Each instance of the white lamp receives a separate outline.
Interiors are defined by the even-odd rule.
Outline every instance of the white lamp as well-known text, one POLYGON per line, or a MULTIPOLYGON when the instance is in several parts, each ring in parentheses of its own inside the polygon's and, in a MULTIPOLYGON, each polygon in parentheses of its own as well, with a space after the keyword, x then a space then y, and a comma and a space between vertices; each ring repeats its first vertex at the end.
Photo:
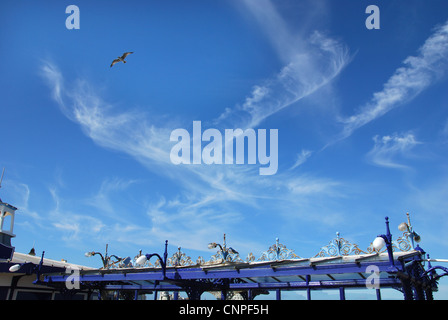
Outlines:
POLYGON ((374 248, 378 251, 382 249, 386 244, 385 240, 381 237, 377 237, 377 239, 376 237, 372 244, 374 248))
POLYGON ((12 266, 9 268, 10 273, 11 272, 17 272, 21 267, 21 265, 20 264, 16 264, 12 266))
POLYGON ((146 263, 147 259, 146 255, 144 255, 140 256, 138 259, 137 257, 136 263, 137 265, 141 265, 142 266, 146 263))
POLYGON ((217 243, 211 242, 213 243, 209 243, 208 245, 208 249, 212 249, 217 247, 217 243))
POLYGON ((398 229, 403 232, 409 230, 408 224, 404 222, 402 223, 398 226, 398 229))

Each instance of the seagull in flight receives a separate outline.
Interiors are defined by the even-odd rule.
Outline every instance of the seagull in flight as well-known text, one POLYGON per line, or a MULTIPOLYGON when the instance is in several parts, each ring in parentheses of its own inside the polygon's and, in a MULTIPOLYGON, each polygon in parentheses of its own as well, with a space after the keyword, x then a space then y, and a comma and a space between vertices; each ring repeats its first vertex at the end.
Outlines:
POLYGON ((118 59, 113 60, 110 66, 111 67, 115 64, 119 62, 121 62, 126 63, 125 58, 129 55, 133 53, 134 52, 127 52, 122 55, 123 56, 116 58, 118 59))

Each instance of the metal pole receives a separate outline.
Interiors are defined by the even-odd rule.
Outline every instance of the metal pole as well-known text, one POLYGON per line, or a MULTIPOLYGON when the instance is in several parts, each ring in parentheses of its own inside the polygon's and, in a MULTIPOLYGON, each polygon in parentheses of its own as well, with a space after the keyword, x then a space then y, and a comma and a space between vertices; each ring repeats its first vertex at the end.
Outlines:
POLYGON ((377 300, 381 300, 381 294, 380 289, 376 289, 376 292, 377 300))
POLYGON ((344 287, 340 287, 339 289, 340 295, 340 300, 345 300, 345 289, 344 287))
POLYGON ((392 248, 392 235, 390 231, 389 224, 389 218, 387 217, 385 217, 386 223, 386 238, 385 240, 388 254, 389 258, 389 261, 392 267, 394 267, 393 249, 392 248))
MULTIPOLYGON (((307 287, 307 300, 311 300, 311 289, 310 287, 307 287)), ((307 286, 309 285, 310 279, 310 275, 306 275, 306 282, 307 286)))
POLYGON ((281 289, 276 289, 276 300, 281 300, 281 289))

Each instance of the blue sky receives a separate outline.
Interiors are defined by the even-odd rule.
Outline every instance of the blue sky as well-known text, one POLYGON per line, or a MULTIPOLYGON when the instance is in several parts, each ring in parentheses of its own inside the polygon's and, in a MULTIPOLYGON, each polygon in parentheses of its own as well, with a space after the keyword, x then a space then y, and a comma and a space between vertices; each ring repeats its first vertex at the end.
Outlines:
MULTIPOLYGON (((3 1, 0 5, 0 41, 3 57, 0 67, 1 116, 3 120, 0 166, 7 169, 0 193, 1 199, 18 207, 13 244, 18 252, 27 252, 34 245, 38 253, 44 250, 49 258, 99 267, 99 259, 84 257, 84 251, 103 251, 107 242, 111 254, 134 257, 139 251, 162 252, 165 239, 170 243, 170 255, 179 246, 194 259, 201 255, 207 260, 214 253, 206 247, 210 241, 222 242, 224 232, 228 242, 244 258, 251 252, 257 257, 278 239, 300 257, 312 257, 338 233, 365 251, 377 234, 385 232, 384 217, 389 216, 394 239, 401 235, 397 228, 409 211, 414 228, 422 237, 421 246, 434 258, 448 258, 448 188, 448 90, 448 4, 445 0, 338 1, 322 0, 198 1, 21 1, 3 1), (275 175, 259 176, 259 165, 174 165, 170 160, 170 132, 179 127, 192 132, 193 121, 201 121, 203 129, 278 129, 278 170, 275 175), (373 4, 380 8, 380 30, 367 30, 365 7, 373 4), (80 9, 80 29, 67 30, 65 8, 74 3, 80 9), (124 64, 108 67, 113 59, 127 51, 133 51, 124 64)), ((435 298, 448 298, 446 279, 435 298)))

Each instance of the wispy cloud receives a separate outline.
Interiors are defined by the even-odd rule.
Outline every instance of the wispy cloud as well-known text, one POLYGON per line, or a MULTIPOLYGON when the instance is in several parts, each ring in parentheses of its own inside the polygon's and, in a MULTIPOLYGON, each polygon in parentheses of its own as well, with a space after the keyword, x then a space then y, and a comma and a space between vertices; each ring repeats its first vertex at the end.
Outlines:
POLYGON ((44 79, 48 81, 54 99, 65 116, 74 122, 79 124, 84 133, 96 143, 103 147, 122 151, 135 157, 149 167, 152 163, 165 164, 169 163, 169 155, 170 149, 164 137, 169 136, 170 131, 163 127, 157 127, 148 122, 146 115, 135 110, 123 112, 117 112, 115 107, 102 99, 90 82, 79 79, 70 84, 70 89, 66 89, 64 77, 58 67, 53 63, 45 61, 41 68, 44 79))
MULTIPOLYGON (((10 181, 8 189, 11 189, 11 196, 12 196, 11 200, 14 205, 19 208, 22 213, 30 219, 34 220, 40 226, 44 224, 43 221, 44 220, 35 209, 32 209, 30 203, 30 199, 32 195, 29 187, 27 184, 17 181, 12 181, 12 184, 10 181)), ((5 184, 9 182, 7 179, 5 184)))
POLYGON ((310 179, 305 176, 300 177, 288 182, 287 186, 291 191, 294 194, 304 195, 309 194, 335 194, 337 189, 336 187, 340 186, 340 183, 336 182, 326 179, 310 179))
POLYGON ((397 162, 398 158, 409 157, 412 148, 419 144, 420 144, 412 133, 409 133, 400 135, 396 134, 391 136, 387 135, 382 137, 376 136, 373 138, 374 142, 374 147, 367 155, 368 159, 375 165, 384 167, 400 169, 408 169, 409 167, 403 164, 397 162))
POLYGON ((84 239, 88 239, 97 235, 104 229, 105 225, 99 218, 91 216, 92 215, 73 212, 66 208, 64 201, 60 196, 56 188, 50 188, 49 191, 53 199, 54 204, 54 208, 49 211, 48 214, 43 214, 43 218, 46 219, 48 225, 47 228, 49 227, 57 229, 62 235, 61 239, 73 246, 76 242, 84 239))
MULTIPOLYGON (((178 231, 183 230, 188 233, 192 233, 196 231, 189 228, 181 229, 180 222, 184 221, 184 228, 189 226, 211 231, 210 227, 215 219, 215 215, 204 214, 213 205, 230 201, 249 203, 253 201, 254 195, 247 191, 243 185, 237 182, 245 180, 240 178, 251 170, 241 166, 237 167, 226 166, 218 168, 211 166, 177 166, 171 163, 169 155, 171 146, 169 138, 172 129, 169 124, 158 126, 150 122, 147 115, 133 111, 117 112, 115 108, 103 100, 95 91, 90 83, 85 80, 77 80, 74 85, 66 86, 63 75, 55 65, 49 62, 45 62, 42 67, 43 76, 49 83, 53 97, 62 112, 71 120, 80 125, 83 132, 97 144, 102 147, 126 153, 144 165, 151 171, 164 179, 170 179, 176 187, 169 196, 172 200, 177 198, 177 205, 164 205, 159 207, 159 212, 163 212, 163 217, 169 221, 178 221, 171 225, 178 231), (185 217, 185 212, 197 212, 195 219, 185 217)), ((113 214, 113 204, 110 199, 110 193, 123 185, 117 186, 117 181, 104 181, 98 193, 92 197, 84 200, 84 204, 99 208, 106 213, 113 214)), ((154 215, 156 211, 149 211, 152 225, 152 238, 160 238, 170 235, 172 239, 178 238, 175 231, 170 231, 169 227, 154 215)), ((61 221, 54 225, 60 229, 65 229, 76 237, 79 231, 76 224, 65 223, 61 221)), ((225 213, 218 208, 214 214, 221 215, 225 213)), ((221 220, 220 227, 225 226, 221 220)), ((145 230, 150 230, 148 224, 145 230)), ((234 219, 228 221, 231 224, 234 219)))
POLYGON ((440 132, 441 136, 445 139, 448 138, 448 120, 445 120, 445 124, 444 124, 442 129, 441 130, 441 134, 440 132))
POLYGON ((274 5, 268 0, 258 1, 246 0, 245 3, 250 11, 257 19, 261 27, 267 34, 281 61, 285 64, 278 74, 262 83, 253 86, 253 89, 242 104, 236 105, 233 109, 228 108, 218 117, 217 121, 224 121, 230 118, 233 122, 238 118, 241 127, 247 128, 256 127, 267 118, 285 108, 317 91, 338 76, 351 59, 347 48, 339 42, 316 30, 306 37, 291 33, 285 21, 279 14, 274 5))
POLYGON ((107 216, 123 222, 126 221, 126 217, 123 216, 122 212, 118 212, 116 205, 113 200, 115 198, 122 192, 126 192, 128 188, 137 182, 134 180, 126 180, 115 178, 111 179, 109 178, 102 181, 101 185, 97 193, 93 196, 83 201, 86 204, 96 209, 102 213, 107 214, 107 216))
MULTIPOLYGON (((147 114, 131 111, 119 111, 100 97, 87 80, 77 80, 74 85, 65 86, 62 74, 54 64, 47 62, 42 66, 43 77, 49 82, 54 98, 62 112, 71 120, 79 125, 83 132, 99 146, 128 154, 162 179, 169 179, 174 186, 168 195, 162 195, 163 201, 148 205, 147 221, 139 225, 120 220, 114 212, 114 205, 110 197, 111 193, 122 187, 123 181, 105 180, 97 193, 81 202, 104 211, 122 229, 126 226, 130 228, 129 232, 121 232, 123 241, 139 243, 150 234, 152 241, 163 241, 170 238, 171 243, 178 241, 185 247, 185 239, 191 239, 188 245, 198 249, 198 244, 224 230, 230 230, 242 220, 250 218, 241 209, 241 205, 251 207, 266 212, 266 203, 278 212, 274 204, 281 202, 283 207, 288 203, 293 206, 299 205, 303 206, 304 198, 311 199, 320 195, 328 197, 339 197, 341 184, 330 179, 305 176, 289 171, 266 177, 259 176, 257 167, 245 165, 175 165, 170 162, 169 154, 171 146, 169 139, 171 131, 177 126, 171 124, 159 125, 150 122, 147 114)), ((62 216, 61 220, 55 220, 53 226, 68 233, 67 240, 88 236, 85 231, 100 228, 98 234, 111 234, 117 230, 110 221, 101 220, 99 214, 84 221, 92 226, 85 228, 79 224, 83 218, 76 214, 72 224, 63 215, 56 214, 61 211, 55 207, 55 216, 62 216)), ((305 150, 296 164, 304 161, 311 153, 305 150)), ((313 215, 318 220, 320 215, 326 222, 324 210, 313 215)), ((285 217, 290 214, 288 210, 281 216, 285 217)))
POLYGON ((345 119, 341 120, 344 126, 341 138, 349 137, 355 130, 376 119, 382 116, 391 110, 411 100, 427 88, 445 75, 448 69, 448 21, 445 24, 437 28, 433 34, 428 38, 418 52, 418 55, 407 57, 403 62, 404 66, 397 69, 385 84, 383 90, 378 92, 374 93, 372 99, 355 114, 345 119))
POLYGON ((303 149, 297 156, 296 162, 294 164, 290 169, 294 169, 299 166, 306 162, 308 158, 312 155, 312 151, 303 149))
MULTIPOLYGON (((79 79, 67 84, 62 73, 54 63, 45 60, 41 67, 43 76, 50 86, 53 98, 66 117, 79 125, 83 132, 99 146, 128 154, 163 179, 170 179, 174 186, 169 195, 161 195, 161 200, 148 205, 146 224, 139 226, 129 225, 135 234, 151 234, 151 239, 191 240, 190 246, 195 246, 220 230, 230 229, 243 219, 248 219, 240 205, 267 210, 263 207, 268 201, 274 209, 276 203, 296 205, 298 200, 324 194, 330 197, 339 197, 340 183, 330 179, 305 176, 290 171, 266 178, 258 176, 258 167, 237 165, 172 165, 169 155, 172 146, 169 142, 170 132, 180 125, 173 123, 162 123, 154 120, 154 116, 138 110, 120 110, 103 99, 93 85, 85 79, 79 79)), ((287 25, 270 1, 266 0, 263 5, 252 1, 246 3, 251 12, 255 15, 266 32, 284 65, 277 75, 255 86, 244 102, 232 109, 226 109, 219 118, 220 124, 230 120, 232 128, 238 127, 242 128, 255 127, 265 119, 324 86, 337 76, 350 60, 347 47, 316 30, 305 37, 290 32, 287 25)), ((114 210, 109 194, 109 182, 97 194, 88 199, 86 203, 108 212, 114 210)), ((293 167, 301 165, 311 155, 311 151, 303 150, 293 167)), ((78 236, 80 230, 61 222, 56 226, 78 236)), ((104 223, 103 230, 114 230, 109 223, 104 223)), ((317 219, 325 212, 314 214, 317 219)), ((129 234, 129 239, 135 238, 129 234)))

